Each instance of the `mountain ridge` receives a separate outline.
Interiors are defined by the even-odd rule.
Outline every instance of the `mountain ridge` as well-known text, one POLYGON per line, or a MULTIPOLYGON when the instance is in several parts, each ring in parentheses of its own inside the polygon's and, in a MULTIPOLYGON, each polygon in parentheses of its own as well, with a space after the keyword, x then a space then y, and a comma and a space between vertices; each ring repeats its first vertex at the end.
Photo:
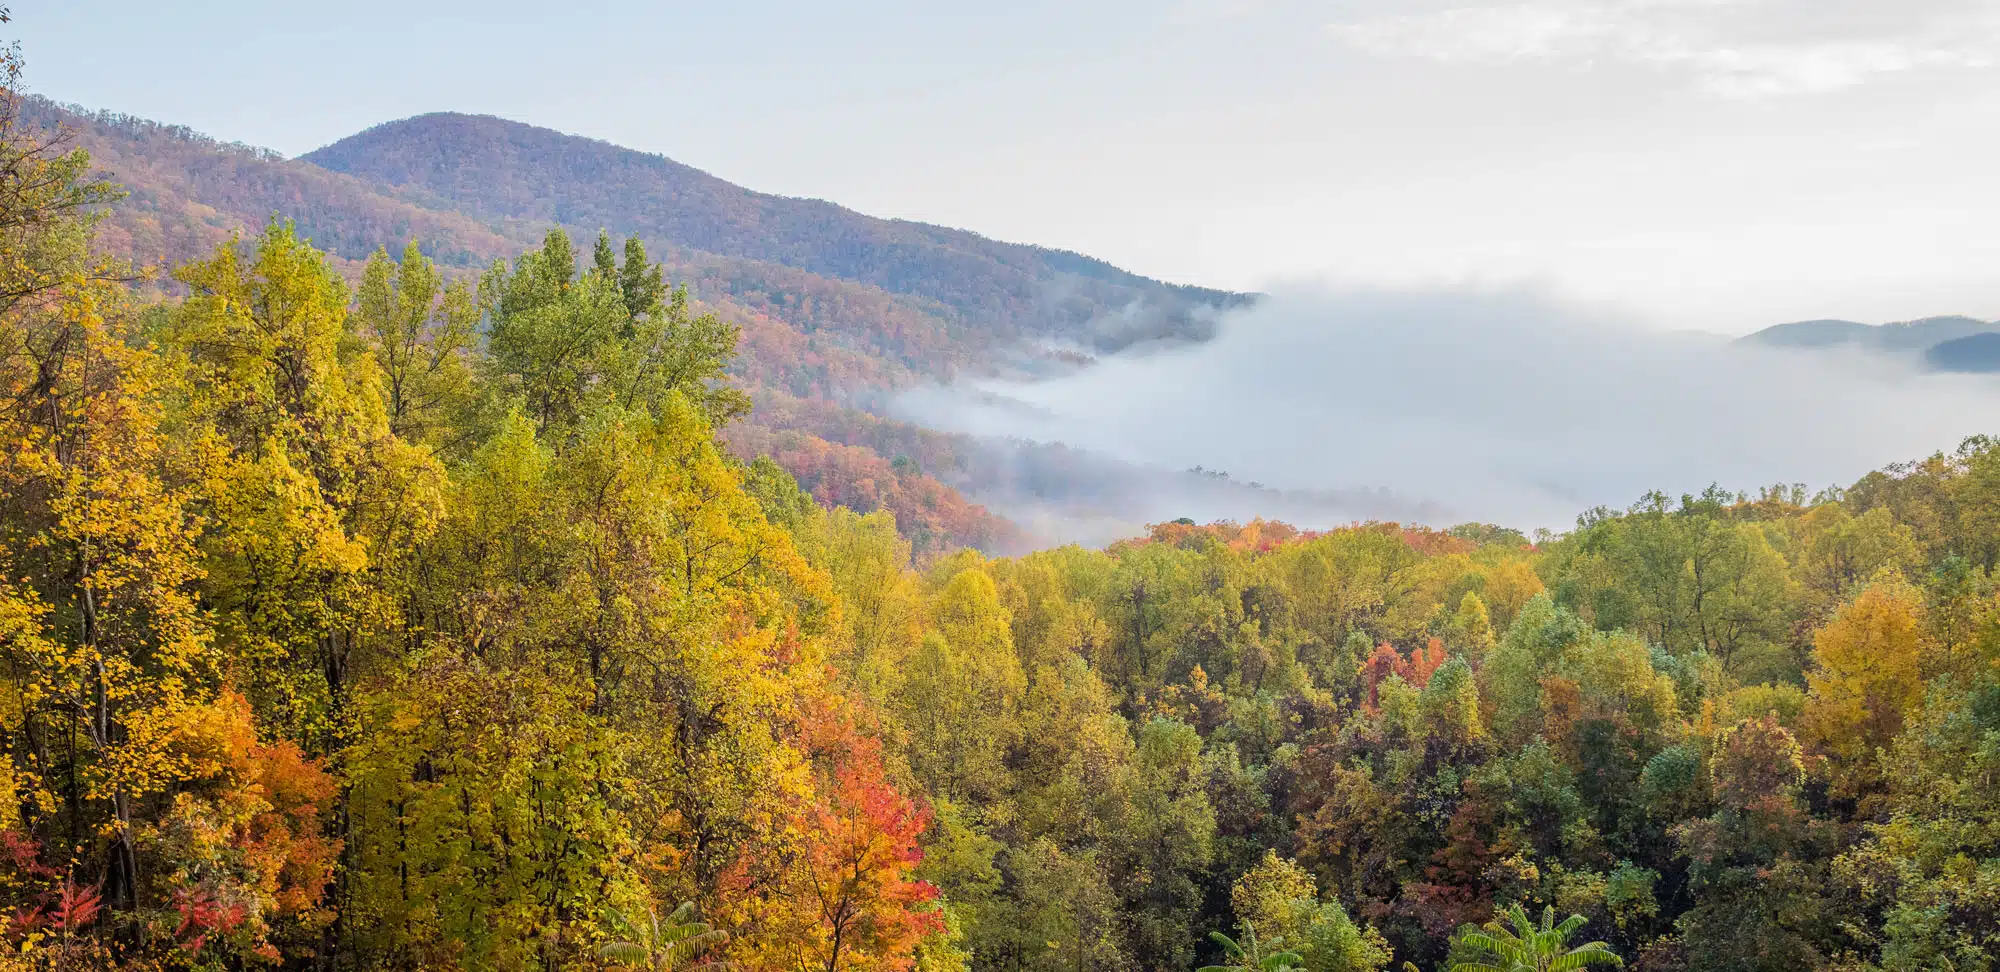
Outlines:
POLYGON ((939 302, 974 324, 1011 333, 1042 333, 1092 342, 1092 325, 1111 309, 1124 313, 1137 306, 1169 337, 1205 338, 1202 315, 1246 300, 1246 295, 1154 280, 1073 251, 995 240, 972 231, 865 215, 829 201, 756 192, 660 154, 494 116, 434 112, 379 124, 298 157, 300 161, 365 179, 399 198, 433 207, 449 207, 499 227, 520 221, 591 226, 724 256, 761 260, 939 302))
POLYGON ((1877 325, 1838 319, 1809 320, 1775 325, 1737 339, 1735 343, 1791 351, 1820 351, 1844 349, 1916 359, 1924 370, 1942 373, 1976 374, 2000 372, 2000 323, 1961 315, 1943 315, 1877 325))
POLYGON ((1962 315, 1939 315, 1906 321, 1872 324, 1841 319, 1820 319, 1776 324, 1739 338, 1738 343, 1797 349, 1820 349, 1836 347, 1855 347, 1886 351, 1922 351, 1940 343, 1996 330, 2000 324, 1962 315))
POLYGON ((384 195, 362 179, 289 160, 272 150, 214 139, 186 127, 29 96, 21 101, 25 121, 45 129, 67 129, 76 143, 90 151, 95 167, 113 177, 129 194, 107 214, 108 233, 99 245, 138 264, 172 266, 206 255, 233 233, 255 233, 275 212, 295 221, 321 248, 343 261, 361 261, 375 248, 421 237, 428 255, 446 265, 472 267, 519 251, 536 237, 524 234, 509 236, 452 212, 432 210, 384 195))

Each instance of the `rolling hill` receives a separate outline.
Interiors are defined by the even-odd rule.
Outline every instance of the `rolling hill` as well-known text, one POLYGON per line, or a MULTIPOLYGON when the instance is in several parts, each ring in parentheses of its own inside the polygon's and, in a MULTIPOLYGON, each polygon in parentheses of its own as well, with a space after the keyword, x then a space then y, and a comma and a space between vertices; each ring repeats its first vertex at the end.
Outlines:
POLYGON ((1940 372, 1985 374, 2000 373, 2000 333, 1989 331, 1943 341, 1924 350, 1925 364, 1932 370, 1940 372))
POLYGON ((1793 350, 1849 349, 1876 352, 1923 354, 1928 366, 1941 370, 1957 370, 1948 366, 1956 357, 1948 348, 1940 356, 1931 353, 1942 347, 1976 336, 1996 332, 2000 325, 1970 317, 1952 315, 1876 325, 1844 320, 1814 320, 1775 325, 1738 339, 1743 344, 1793 350))
POLYGON ((322 249, 346 261, 363 261, 375 248, 416 237, 434 259, 451 266, 474 267, 517 252, 539 235, 528 231, 507 236, 463 215, 413 205, 383 193, 360 178, 287 160, 268 150, 218 141, 186 128, 120 114, 87 111, 33 97, 22 100, 24 121, 44 128, 69 130, 76 143, 89 151, 96 166, 113 176, 130 195, 109 214, 102 244, 138 264, 170 267, 207 254, 233 233, 258 230, 276 212, 290 218, 322 249))

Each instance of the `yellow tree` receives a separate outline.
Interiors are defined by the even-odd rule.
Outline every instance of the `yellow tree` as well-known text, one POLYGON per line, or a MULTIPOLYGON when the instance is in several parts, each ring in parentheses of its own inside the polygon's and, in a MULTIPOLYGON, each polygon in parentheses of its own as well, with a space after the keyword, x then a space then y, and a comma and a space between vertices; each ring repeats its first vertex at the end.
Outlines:
POLYGON ((36 833, 56 865, 99 877, 112 903, 128 909, 140 904, 142 875, 134 846, 134 826, 149 799, 172 785, 180 773, 172 754, 173 725, 207 674, 207 631, 197 613, 191 585, 198 576, 187 494, 164 479, 154 361, 118 341, 106 317, 118 313, 122 292, 110 282, 119 269, 89 252, 96 208, 116 197, 112 187, 89 176, 89 156, 22 128, 15 88, 17 61, 8 54, 0 94, 0 671, 16 788, 26 796, 18 823, 36 833))
POLYGON ((145 357, 108 337, 97 307, 108 295, 101 288, 85 287, 62 294, 34 325, 10 319, 4 338, 43 352, 27 361, 10 355, 0 377, 0 504, 5 504, 0 534, 0 616, 8 617, 4 664, 13 732, 30 743, 15 749, 29 761, 21 768, 36 822, 66 857, 103 877, 112 903, 135 908, 140 896, 132 827, 144 800, 165 790, 179 777, 172 753, 174 725, 210 674, 208 631, 196 609, 193 586, 199 575, 188 495, 160 477, 162 448, 145 357), (99 841, 109 841, 108 858, 94 862, 99 841))
POLYGON ((952 799, 995 796, 1004 785, 1008 773, 1001 762, 1013 736, 1014 715, 1028 683, 1013 645, 1006 608, 1000 603, 997 587, 983 566, 975 563, 951 573, 930 604, 934 628, 906 667, 895 709, 910 733, 909 757, 913 769, 933 793, 952 799))
POLYGON ((1843 607, 1814 635, 1814 669, 1808 674, 1809 696, 1803 716, 1806 739, 1830 761, 1836 791, 1858 797, 1877 788, 1882 780, 1881 754, 1902 730, 1908 716, 1921 704, 1924 690, 1921 651, 1921 595, 1896 574, 1884 574, 1843 607))
POLYGON ((191 293, 167 318, 158 338, 179 368, 183 399, 176 430, 188 467, 199 477, 216 521, 205 543, 208 593, 234 674, 264 717, 318 753, 331 753, 343 743, 342 711, 371 635, 391 627, 398 607, 386 583, 396 560, 414 550, 432 532, 440 512, 442 472, 435 459, 391 434, 377 365, 347 316, 347 288, 325 259, 286 224, 274 221, 252 246, 223 245, 210 260, 183 267, 177 275, 191 293))
POLYGON ((14 863, 15 946, 33 963, 40 929, 59 926, 60 956, 97 968, 112 957, 78 940, 99 900, 112 906, 112 926, 128 958, 161 948, 196 948, 214 932, 228 933, 208 954, 226 962, 277 954, 269 936, 280 921, 317 922, 333 846, 321 838, 317 817, 330 782, 319 766, 282 741, 264 741, 238 700, 218 691, 219 662, 208 618, 198 602, 202 484, 191 482, 170 422, 181 399, 174 368, 122 339, 129 329, 118 267, 90 254, 96 207, 114 197, 111 188, 88 177, 89 157, 20 130, 10 53, 0 105, 0 699, 0 727, 6 735, 0 820, 14 863))
POLYGON ((1453 646, 1474 658, 1480 658, 1494 647, 1496 640, 1487 606, 1477 593, 1468 591, 1461 599, 1451 620, 1450 631, 1453 646))

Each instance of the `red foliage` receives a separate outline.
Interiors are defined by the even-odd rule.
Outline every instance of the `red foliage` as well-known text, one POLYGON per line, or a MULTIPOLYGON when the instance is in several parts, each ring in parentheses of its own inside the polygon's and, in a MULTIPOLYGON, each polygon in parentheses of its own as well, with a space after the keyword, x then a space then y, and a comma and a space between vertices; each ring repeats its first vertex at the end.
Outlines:
POLYGON ((1492 916, 1491 900, 1469 887, 1412 882, 1406 885, 1393 910, 1418 922, 1431 937, 1439 939, 1447 938, 1456 929, 1467 924, 1479 924, 1492 916))
POLYGON ((1174 521, 1149 525, 1147 537, 1118 542, 1112 549, 1116 550, 1155 543, 1187 549, 1197 549, 1212 541, 1238 551, 1262 553, 1317 534, 1301 530, 1285 522, 1258 518, 1244 524, 1226 520, 1200 525, 1187 521, 1174 521))
POLYGON ((1425 870, 1426 879, 1432 883, 1483 888, 1488 867, 1496 856, 1488 838, 1499 825, 1497 809, 1491 800, 1476 792, 1471 792, 1454 812, 1446 828, 1448 843, 1433 853, 1432 862, 1425 870))
POLYGON ((1425 687, 1433 674, 1448 658, 1448 654, 1440 638, 1431 637, 1426 646, 1413 652, 1398 664, 1395 670, 1405 681, 1419 688, 1425 687))
POLYGON ((183 917, 173 936, 183 949, 198 954, 205 945, 209 936, 218 933, 226 934, 239 928, 250 918, 247 906, 240 902, 222 905, 212 893, 204 889, 179 889, 174 894, 174 907, 183 917))
POLYGON ((1385 641, 1378 644, 1373 654, 1368 658, 1363 667, 1362 675, 1368 707, 1372 710, 1379 706, 1379 684, 1390 676, 1398 673, 1405 665, 1403 658, 1390 643, 1385 641))
POLYGON ((970 545, 993 553, 1018 548, 1021 536, 1011 523, 972 503, 942 482, 913 468, 899 468, 868 449, 831 443, 813 435, 743 426, 728 431, 730 449, 743 459, 768 454, 824 506, 844 506, 863 513, 886 509, 895 516, 899 530, 921 554, 970 545))
POLYGON ((804 848, 800 856, 806 911, 817 923, 815 967, 832 970, 860 967, 872 969, 908 969, 919 941, 942 930, 942 916, 931 906, 939 896, 936 887, 909 875, 923 861, 919 839, 930 824, 930 814, 891 785, 882 766, 880 741, 858 731, 850 714, 835 705, 825 705, 807 718, 804 738, 822 775, 818 802, 807 811, 801 829, 804 848))
POLYGON ((52 879, 59 873, 54 869, 40 862, 40 847, 31 836, 22 831, 10 829, 0 832, 0 864, 8 878, 16 880, 43 880, 52 879))
POLYGON ((1436 556, 1452 554, 1470 554, 1479 546, 1471 541, 1439 530, 1418 526, 1403 526, 1399 530, 1404 543, 1413 550, 1426 556, 1436 556))
POLYGON ((100 889, 96 887, 80 887, 72 879, 65 881, 58 894, 53 907, 48 911, 48 925, 68 933, 72 933, 92 923, 102 911, 102 899, 100 889))
POLYGON ((101 887, 77 885, 74 878, 40 862, 40 849, 31 837, 17 830, 0 831, 0 861, 5 867, 4 883, 18 900, 32 896, 33 903, 18 908, 7 918, 6 929, 11 940, 33 930, 53 928, 66 933, 75 931, 93 922, 102 911, 101 887))
POLYGON ((224 691, 214 704, 190 710, 177 742, 194 771, 163 830, 176 840, 177 869, 165 877, 183 920, 177 938, 199 944, 225 933, 241 951, 270 957, 278 954, 269 938, 279 921, 315 928, 333 917, 323 905, 341 843, 326 836, 323 814, 336 792, 335 780, 291 740, 262 740, 248 702, 234 691, 224 691))
POLYGON ((1361 673, 1367 706, 1371 711, 1379 707, 1379 685, 1393 674, 1407 683, 1420 689, 1426 686, 1432 676, 1449 658, 1448 652, 1440 639, 1432 637, 1424 647, 1405 656, 1387 641, 1379 643, 1362 667, 1361 673))

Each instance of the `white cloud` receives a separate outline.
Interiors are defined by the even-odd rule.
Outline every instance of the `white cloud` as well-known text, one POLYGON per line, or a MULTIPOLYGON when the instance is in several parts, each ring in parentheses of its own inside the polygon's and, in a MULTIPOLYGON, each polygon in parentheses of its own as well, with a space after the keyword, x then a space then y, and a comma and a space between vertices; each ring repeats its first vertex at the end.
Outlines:
POLYGON ((1521 3, 1465 5, 1412 13, 1360 17, 1328 25, 1327 32, 1338 42, 1369 53, 1471 63, 1500 63, 1532 60, 1580 65, 1617 61, 1684 72, 1699 86, 1721 96, 1746 97, 1823 92, 1851 87, 1882 76, 1925 68, 1986 66, 1992 62, 1987 53, 2000 38, 2000 21, 1988 4, 1966 0, 1902 0, 1872 4, 1784 0, 1533 0, 1521 3))

